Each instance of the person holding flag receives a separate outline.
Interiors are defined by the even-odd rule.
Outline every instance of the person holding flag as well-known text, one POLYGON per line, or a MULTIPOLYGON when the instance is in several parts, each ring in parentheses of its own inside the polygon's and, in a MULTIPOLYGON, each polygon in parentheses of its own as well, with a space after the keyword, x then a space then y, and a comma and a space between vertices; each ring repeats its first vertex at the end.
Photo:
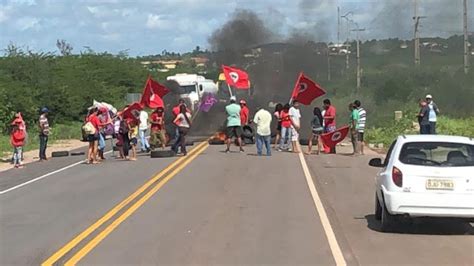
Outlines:
POLYGON ((293 100, 292 105, 292 106, 289 110, 289 114, 291 122, 291 135, 292 149, 294 153, 298 153, 300 152, 298 143, 299 139, 299 134, 298 132, 300 128, 300 122, 301 116, 299 108, 299 103, 297 100, 293 100))
MULTIPOLYGON (((336 109, 332 104, 331 106, 331 102, 329 99, 325 99, 323 102, 324 107, 325 111, 324 116, 324 132, 327 133, 331 133, 335 131, 336 129, 336 109)), ((326 143, 324 149, 326 153, 330 153, 335 154, 336 152, 335 146, 333 147, 325 148, 327 147, 326 143)))
POLYGON ((163 149, 165 148, 166 144, 165 128, 164 117, 164 109, 163 107, 159 107, 152 113, 150 118, 151 122, 151 130, 150 139, 151 149, 156 149, 159 145, 163 149))
POLYGON ((241 134, 242 136, 242 131, 240 115, 241 108, 236 102, 236 97, 232 96, 230 99, 230 104, 226 106, 227 120, 227 131, 226 138, 227 148, 224 152, 228 153, 230 152, 231 140, 234 136, 237 140, 237 142, 240 149, 240 152, 244 152, 242 145, 241 134))

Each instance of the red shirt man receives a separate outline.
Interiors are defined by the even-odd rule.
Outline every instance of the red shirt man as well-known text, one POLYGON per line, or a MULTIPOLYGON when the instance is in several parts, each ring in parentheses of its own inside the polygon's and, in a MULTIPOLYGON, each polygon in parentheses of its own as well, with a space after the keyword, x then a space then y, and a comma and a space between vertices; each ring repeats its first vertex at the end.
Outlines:
POLYGON ((328 130, 326 131, 330 132, 334 131, 336 128, 336 109, 335 107, 331 105, 331 103, 329 99, 325 99, 323 103, 326 111, 324 115, 324 120, 325 126, 328 130))
POLYGON ((290 128, 292 125, 292 123, 289 114, 289 110, 287 109, 283 109, 280 114, 281 122, 282 127, 286 128, 290 128))
POLYGON ((246 104, 246 101, 244 100, 240 100, 241 112, 240 110, 241 126, 247 125, 249 121, 249 109, 246 104))

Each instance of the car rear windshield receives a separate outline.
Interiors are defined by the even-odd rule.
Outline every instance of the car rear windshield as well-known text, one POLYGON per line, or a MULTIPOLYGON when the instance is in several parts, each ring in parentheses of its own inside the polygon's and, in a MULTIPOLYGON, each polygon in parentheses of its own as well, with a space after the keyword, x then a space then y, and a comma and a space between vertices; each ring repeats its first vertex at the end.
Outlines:
POLYGON ((474 166, 474 145, 460 143, 438 142, 411 142, 403 145, 399 158, 402 163, 414 165, 431 166, 455 167, 468 166, 474 166))

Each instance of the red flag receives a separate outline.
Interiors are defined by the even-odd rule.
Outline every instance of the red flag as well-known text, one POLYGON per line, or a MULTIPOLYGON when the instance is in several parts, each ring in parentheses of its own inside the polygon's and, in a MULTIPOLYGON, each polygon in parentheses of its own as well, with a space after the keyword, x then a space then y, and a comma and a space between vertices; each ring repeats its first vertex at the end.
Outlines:
POLYGON ((170 92, 170 90, 164 86, 159 83, 155 81, 150 77, 148 77, 142 96, 140 103, 144 106, 154 109, 160 107, 164 107, 164 104, 162 98, 164 96, 168 93, 170 92))
POLYGON ((345 126, 340 128, 335 131, 328 133, 327 133, 320 135, 321 139, 323 140, 324 144, 330 147, 331 148, 335 147, 337 143, 341 142, 347 135, 349 131, 349 126, 345 126))
POLYGON ((124 119, 139 120, 139 118, 140 112, 143 108, 141 103, 135 102, 124 109, 122 113, 122 118, 124 119))
POLYGON ((292 99, 297 101, 305 105, 310 105, 313 100, 321 96, 326 94, 326 92, 320 85, 313 81, 302 73, 300 73, 295 85, 292 95, 292 99))
POLYGON ((226 81, 229 85, 234 87, 238 89, 248 89, 250 88, 250 84, 248 75, 249 74, 244 71, 240 69, 222 65, 222 67, 226 81))

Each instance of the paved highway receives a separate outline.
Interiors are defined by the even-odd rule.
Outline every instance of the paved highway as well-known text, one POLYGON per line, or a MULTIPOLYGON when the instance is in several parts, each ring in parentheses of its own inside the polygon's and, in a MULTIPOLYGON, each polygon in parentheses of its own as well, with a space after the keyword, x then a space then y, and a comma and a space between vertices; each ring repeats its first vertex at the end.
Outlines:
POLYGON ((474 265, 474 231, 471 224, 459 221, 418 219, 402 225, 399 233, 380 233, 378 222, 374 220, 374 175, 377 170, 367 166, 368 160, 376 155, 353 157, 342 154, 334 155, 307 156, 275 152, 272 157, 256 157, 254 147, 247 147, 245 153, 223 154, 224 146, 210 146, 205 142, 197 143, 187 157, 156 159, 141 155, 136 163, 120 161, 110 158, 103 164, 91 166, 79 163, 81 158, 69 157, 29 165, 24 169, 0 173, 0 265, 100 264, 107 265, 129 264, 174 265, 320 265, 426 264, 474 265))

